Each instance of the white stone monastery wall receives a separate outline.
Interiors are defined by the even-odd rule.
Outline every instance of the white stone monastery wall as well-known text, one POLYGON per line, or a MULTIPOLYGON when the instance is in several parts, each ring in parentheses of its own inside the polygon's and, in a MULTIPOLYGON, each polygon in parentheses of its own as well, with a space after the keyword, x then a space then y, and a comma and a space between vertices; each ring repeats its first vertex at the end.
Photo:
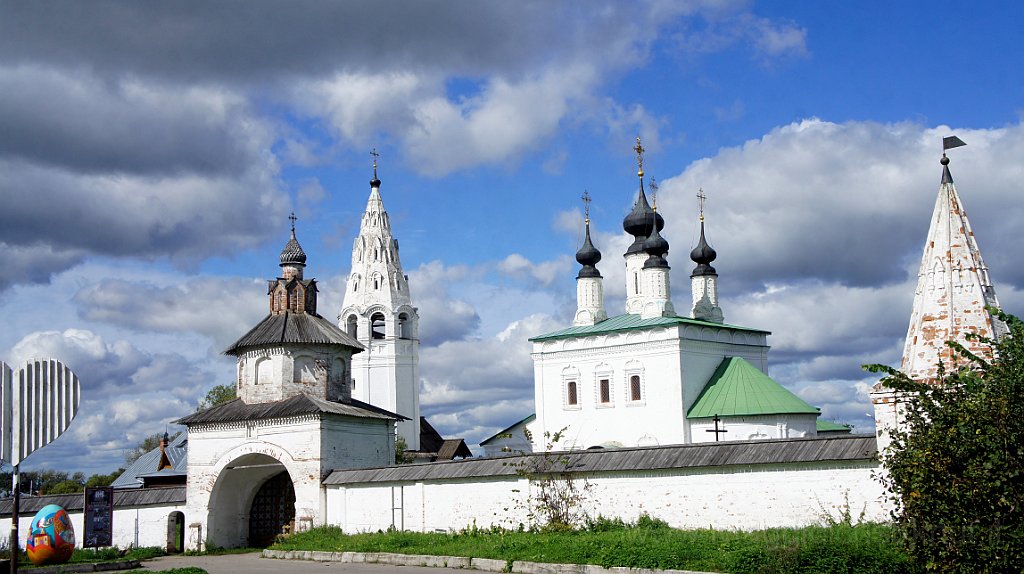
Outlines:
MULTIPOLYGON (((158 547, 165 548, 168 540, 167 528, 169 515, 176 511, 185 512, 185 504, 160 506, 143 506, 132 508, 115 508, 113 515, 114 532, 113 545, 119 548, 138 547, 158 547)), ((76 546, 80 548, 84 538, 83 511, 68 511, 75 532, 76 546)), ((19 517, 19 543, 21 548, 25 548, 31 522, 36 512, 27 512, 19 517)), ((9 540, 11 524, 11 517, 0 518, 0 539, 9 540)))
MULTIPOLYGON (((796 527, 822 523, 826 514, 838 519, 848 507, 853 517, 871 521, 888 521, 890 508, 875 474, 879 466, 874 462, 859 462, 745 466, 589 475, 588 513, 632 521, 645 512, 678 528, 705 528, 750 530, 774 527, 796 527)), ((512 528, 528 523, 526 502, 531 485, 519 475, 481 479, 458 479, 405 482, 354 484, 327 488, 327 522, 349 532, 385 530, 391 527, 420 532, 457 530, 473 525, 484 528, 494 525, 512 528)))

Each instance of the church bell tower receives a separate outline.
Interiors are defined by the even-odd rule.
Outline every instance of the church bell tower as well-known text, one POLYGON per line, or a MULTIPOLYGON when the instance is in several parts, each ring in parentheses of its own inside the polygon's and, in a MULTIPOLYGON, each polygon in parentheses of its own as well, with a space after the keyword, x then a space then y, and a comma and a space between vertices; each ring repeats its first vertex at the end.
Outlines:
POLYGON ((407 450, 419 450, 419 379, 418 356, 419 347, 417 310, 412 304, 407 277, 403 272, 399 256, 398 242, 392 234, 388 215, 384 208, 380 193, 381 182, 377 176, 377 155, 374 150, 373 176, 369 198, 361 222, 360 231, 353 244, 350 273, 339 318, 339 326, 365 346, 367 351, 353 357, 352 368, 353 382, 352 397, 402 415, 410 420, 398 422, 398 436, 404 437, 407 450))

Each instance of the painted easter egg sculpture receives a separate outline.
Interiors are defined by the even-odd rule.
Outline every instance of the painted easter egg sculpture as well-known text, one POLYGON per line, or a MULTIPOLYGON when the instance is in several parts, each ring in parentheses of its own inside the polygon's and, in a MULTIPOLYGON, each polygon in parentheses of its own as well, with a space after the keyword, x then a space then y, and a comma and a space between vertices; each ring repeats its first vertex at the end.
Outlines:
POLYGON ((34 565, 61 564, 69 561, 75 546, 75 536, 70 517, 66 511, 59 505, 51 504, 44 507, 33 517, 30 527, 26 547, 28 558, 34 565))

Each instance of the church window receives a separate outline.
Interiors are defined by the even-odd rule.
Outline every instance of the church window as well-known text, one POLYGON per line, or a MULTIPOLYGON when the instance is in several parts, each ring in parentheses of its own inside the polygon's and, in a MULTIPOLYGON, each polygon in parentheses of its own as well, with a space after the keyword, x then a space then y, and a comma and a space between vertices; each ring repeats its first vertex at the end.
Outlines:
POLYGON ((611 399, 610 384, 610 379, 601 379, 599 382, 599 397, 600 403, 610 403, 611 399))
POLYGON ((272 383, 272 378, 273 362, 268 358, 259 358, 256 364, 255 371, 255 384, 260 385, 272 383))
POLYGON ((385 316, 381 313, 376 313, 371 316, 371 323, 372 327, 371 331, 372 335, 372 339, 381 340, 385 338, 385 316))
POLYGON ((358 318, 357 320, 357 315, 353 314, 348 316, 346 324, 347 328, 347 334, 353 338, 357 338, 358 318))
POLYGON ((398 334, 398 338, 403 339, 411 339, 411 327, 409 323, 409 316, 405 313, 401 313, 398 317, 398 323, 397 327, 398 334))
POLYGON ((639 278, 639 274, 635 272, 634 272, 633 276, 634 294, 639 294, 640 292, 639 278))
POLYGON ((567 384, 566 394, 567 393, 566 397, 567 405, 572 406, 578 405, 578 398, 577 385, 575 381, 569 381, 567 384))
POLYGON ((352 286, 353 292, 358 292, 359 290, 360 282, 360 278, 358 274, 353 274, 351 281, 352 281, 352 286))
POLYGON ((317 369, 313 358, 309 357, 297 357, 294 362, 294 374, 293 379, 296 384, 317 384, 317 369))
POLYGON ((639 375, 632 375, 630 378, 630 400, 635 401, 640 401, 642 397, 641 394, 641 379, 639 375))

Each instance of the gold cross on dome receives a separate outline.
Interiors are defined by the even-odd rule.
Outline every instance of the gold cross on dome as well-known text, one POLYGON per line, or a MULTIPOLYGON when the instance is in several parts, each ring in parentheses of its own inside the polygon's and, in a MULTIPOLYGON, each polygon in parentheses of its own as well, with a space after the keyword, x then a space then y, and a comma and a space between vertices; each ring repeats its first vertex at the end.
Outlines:
POLYGON ((298 219, 295 215, 293 211, 288 218, 291 222, 291 228, 293 233, 295 229, 295 223, 298 219))
POLYGON ((589 210, 592 199, 588 192, 585 190, 581 198, 585 205, 585 214, 586 222, 589 223, 589 210))
POLYGON ((641 138, 637 135, 636 142, 636 146, 632 149, 637 153, 638 171, 638 176, 643 177, 643 154, 645 151, 641 144, 641 138))
POLYGON ((699 203, 700 221, 704 221, 704 205, 707 197, 700 187, 697 196, 699 203))

